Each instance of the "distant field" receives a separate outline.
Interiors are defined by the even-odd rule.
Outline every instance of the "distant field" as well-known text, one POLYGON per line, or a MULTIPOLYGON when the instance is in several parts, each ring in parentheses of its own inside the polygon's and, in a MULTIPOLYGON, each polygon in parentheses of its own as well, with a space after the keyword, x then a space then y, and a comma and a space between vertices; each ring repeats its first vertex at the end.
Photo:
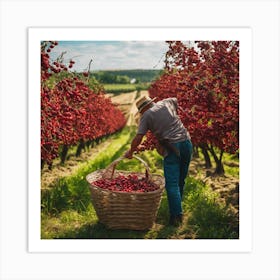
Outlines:
POLYGON ((144 90, 148 89, 149 85, 147 84, 104 84, 105 91, 108 93, 118 94, 123 93, 127 93, 139 90, 144 90))
POLYGON ((115 93, 115 94, 119 93, 123 93, 132 92, 136 90, 136 85, 132 84, 105 84, 104 87, 106 92, 109 93, 115 93))
POLYGON ((118 76, 127 77, 131 80, 131 79, 135 79, 139 81, 141 83, 149 83, 153 81, 159 77, 163 70, 153 69, 132 69, 130 70, 109 70, 93 71, 92 73, 97 80, 101 82, 106 84, 107 82, 110 83, 107 78, 110 78, 118 76), (107 80, 105 82, 104 78, 104 74, 105 75, 107 80))

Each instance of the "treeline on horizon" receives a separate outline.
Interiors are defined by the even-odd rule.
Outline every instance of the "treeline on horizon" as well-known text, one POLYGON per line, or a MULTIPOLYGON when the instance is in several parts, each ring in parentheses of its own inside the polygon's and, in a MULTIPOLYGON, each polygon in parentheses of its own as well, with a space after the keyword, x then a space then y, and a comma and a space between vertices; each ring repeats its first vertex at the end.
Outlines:
POLYGON ((115 84, 113 83, 122 84, 129 84, 133 80, 134 83, 149 83, 157 79, 163 71, 163 70, 154 69, 148 70, 150 69, 133 69, 131 70, 107 70, 91 71, 90 73, 90 77, 94 77, 97 81, 103 84, 115 84))

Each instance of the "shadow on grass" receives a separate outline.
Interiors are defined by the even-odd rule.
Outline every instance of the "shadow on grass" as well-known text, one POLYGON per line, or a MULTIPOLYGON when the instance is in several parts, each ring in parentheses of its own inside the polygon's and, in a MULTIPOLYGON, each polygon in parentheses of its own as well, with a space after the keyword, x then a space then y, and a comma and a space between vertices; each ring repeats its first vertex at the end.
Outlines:
MULTIPOLYGON (((166 194, 164 194, 162 200, 154 226, 150 229, 141 231, 135 230, 118 229, 116 230, 107 228, 106 226, 99 222, 93 207, 89 205, 87 210, 78 212, 76 207, 75 211, 68 210, 64 213, 63 211, 55 215, 56 219, 60 222, 59 230, 54 228, 51 222, 49 227, 45 226, 45 231, 49 231, 50 235, 43 234, 47 240, 52 238, 57 239, 158 239, 156 238, 162 239, 171 238, 176 229, 173 227, 168 226, 168 208, 166 194), (69 217, 66 224, 61 224, 67 220, 63 217, 69 217), (76 218, 79 214, 81 218, 76 218), (75 227, 75 222, 79 223, 75 227), (54 233, 55 229, 56 233, 54 233)), ((48 214, 44 219, 52 219, 48 214)))
POLYGON ((60 236, 59 238, 66 239, 143 239, 147 231, 143 231, 123 230, 115 230, 109 229, 104 225, 98 222, 97 223, 89 224, 84 225, 75 231, 71 230, 60 236))
POLYGON ((177 230, 177 228, 172 226, 164 225, 159 224, 155 223, 153 228, 148 230, 132 230, 120 229, 112 230, 114 229, 109 229, 101 223, 97 221, 97 222, 85 224, 78 228, 74 229, 72 228, 66 231, 60 233, 53 239, 167 239, 172 238, 177 230), (158 226, 160 226, 160 230, 157 229, 158 226))

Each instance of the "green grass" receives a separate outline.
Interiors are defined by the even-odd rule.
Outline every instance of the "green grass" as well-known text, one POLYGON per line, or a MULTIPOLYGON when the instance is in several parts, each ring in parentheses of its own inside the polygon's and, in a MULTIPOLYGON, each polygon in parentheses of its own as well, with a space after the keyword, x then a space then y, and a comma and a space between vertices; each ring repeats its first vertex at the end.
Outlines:
POLYGON ((228 174, 236 178, 239 178, 239 158, 235 155, 230 154, 226 153, 225 153, 223 157, 224 168, 225 170, 225 174, 228 174))
MULTIPOLYGON (((234 177, 237 179, 239 179, 239 159, 237 155, 235 154, 231 154, 224 152, 222 162, 224 167, 225 173, 225 175, 229 175, 234 177)), ((210 152, 209 155, 212 165, 213 169, 215 166, 215 162, 213 157, 210 152)), ((204 158, 202 153, 200 151, 199 153, 199 157, 204 163, 204 158)), ((200 170, 203 171, 204 174, 204 170, 200 170)), ((218 149, 215 150, 218 151, 218 149)))
POLYGON ((211 188, 203 183, 196 180, 192 178, 188 178, 186 186, 184 203, 184 207, 189 216, 188 226, 195 234, 196 238, 206 238, 210 239, 229 238, 238 238, 238 220, 227 205, 219 200, 219 195, 213 192, 211 188))
POLYGON ((85 211, 90 203, 88 184, 85 178, 87 174, 96 171, 94 170, 105 168, 113 160, 121 156, 125 151, 130 143, 132 136, 128 128, 122 131, 111 138, 111 144, 107 147, 105 151, 100 152, 93 160, 80 166, 76 173, 71 176, 61 178, 55 182, 55 183, 51 188, 42 190, 41 195, 41 206, 42 212, 52 214, 59 214, 61 211, 66 210, 74 209, 79 212, 85 211))
POLYGON ((136 90, 136 85, 134 84, 105 84, 104 87, 106 92, 109 93, 119 94, 120 93, 127 93, 132 92, 136 90))
POLYGON ((149 88, 150 84, 148 83, 143 83, 141 84, 104 84, 105 91, 108 93, 119 94, 123 93, 127 93, 131 92, 136 91, 140 92, 142 90, 146 90, 149 88))
POLYGON ((185 212, 185 219, 181 227, 168 226, 169 215, 167 198, 164 192, 156 221, 156 226, 147 231, 119 230, 111 230, 100 224, 91 203, 83 211, 71 209, 76 207, 73 207, 51 216, 46 214, 42 213, 42 238, 71 238, 88 239, 92 238, 97 239, 99 238, 104 239, 137 239, 141 238, 148 239, 166 239, 170 238, 187 239, 233 239, 238 238, 238 221, 226 206, 218 201, 218 196, 211 191, 205 184, 189 177, 183 205, 185 212))
MULTIPOLYGON (((80 166, 76 173, 68 177, 60 178, 50 189, 42 190, 41 199, 42 210, 41 213, 41 239, 55 239, 59 238, 74 239, 96 239, 100 238, 105 239, 119 239, 123 238, 128 239, 169 239, 167 238, 186 239, 233 239, 239 237, 238 219, 228 206, 219 199, 219 195, 211 190, 211 188, 200 181, 190 177, 186 181, 185 195, 183 201, 183 206, 185 214, 183 224, 178 227, 169 226, 168 223, 169 216, 166 192, 163 193, 162 199, 154 227, 147 231, 119 230, 110 230, 98 222, 98 218, 92 205, 90 195, 88 184, 85 178, 86 175, 98 169, 105 168, 112 161, 120 156, 129 148, 131 140, 135 133, 135 128, 126 129, 110 138, 111 144, 104 150, 100 151, 96 157, 91 161, 80 166)), ((148 163, 151 172, 163 175, 162 166, 162 158, 158 155, 156 151, 147 151, 139 155, 148 163)), ((134 158, 133 160, 123 160, 117 165, 117 169, 143 172, 145 167, 134 158)), ((232 166, 232 171, 234 173, 236 167, 232 166)), ((225 158, 229 161, 233 159, 225 158)))

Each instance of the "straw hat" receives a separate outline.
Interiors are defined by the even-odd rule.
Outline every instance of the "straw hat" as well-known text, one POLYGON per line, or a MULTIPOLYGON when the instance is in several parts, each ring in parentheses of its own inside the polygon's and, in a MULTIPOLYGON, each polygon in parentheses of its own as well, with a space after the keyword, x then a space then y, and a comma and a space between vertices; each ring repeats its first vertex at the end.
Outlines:
POLYGON ((147 106, 153 102, 156 98, 150 99, 152 98, 144 96, 142 97, 136 102, 136 106, 138 110, 138 111, 140 114, 142 110, 147 106))

